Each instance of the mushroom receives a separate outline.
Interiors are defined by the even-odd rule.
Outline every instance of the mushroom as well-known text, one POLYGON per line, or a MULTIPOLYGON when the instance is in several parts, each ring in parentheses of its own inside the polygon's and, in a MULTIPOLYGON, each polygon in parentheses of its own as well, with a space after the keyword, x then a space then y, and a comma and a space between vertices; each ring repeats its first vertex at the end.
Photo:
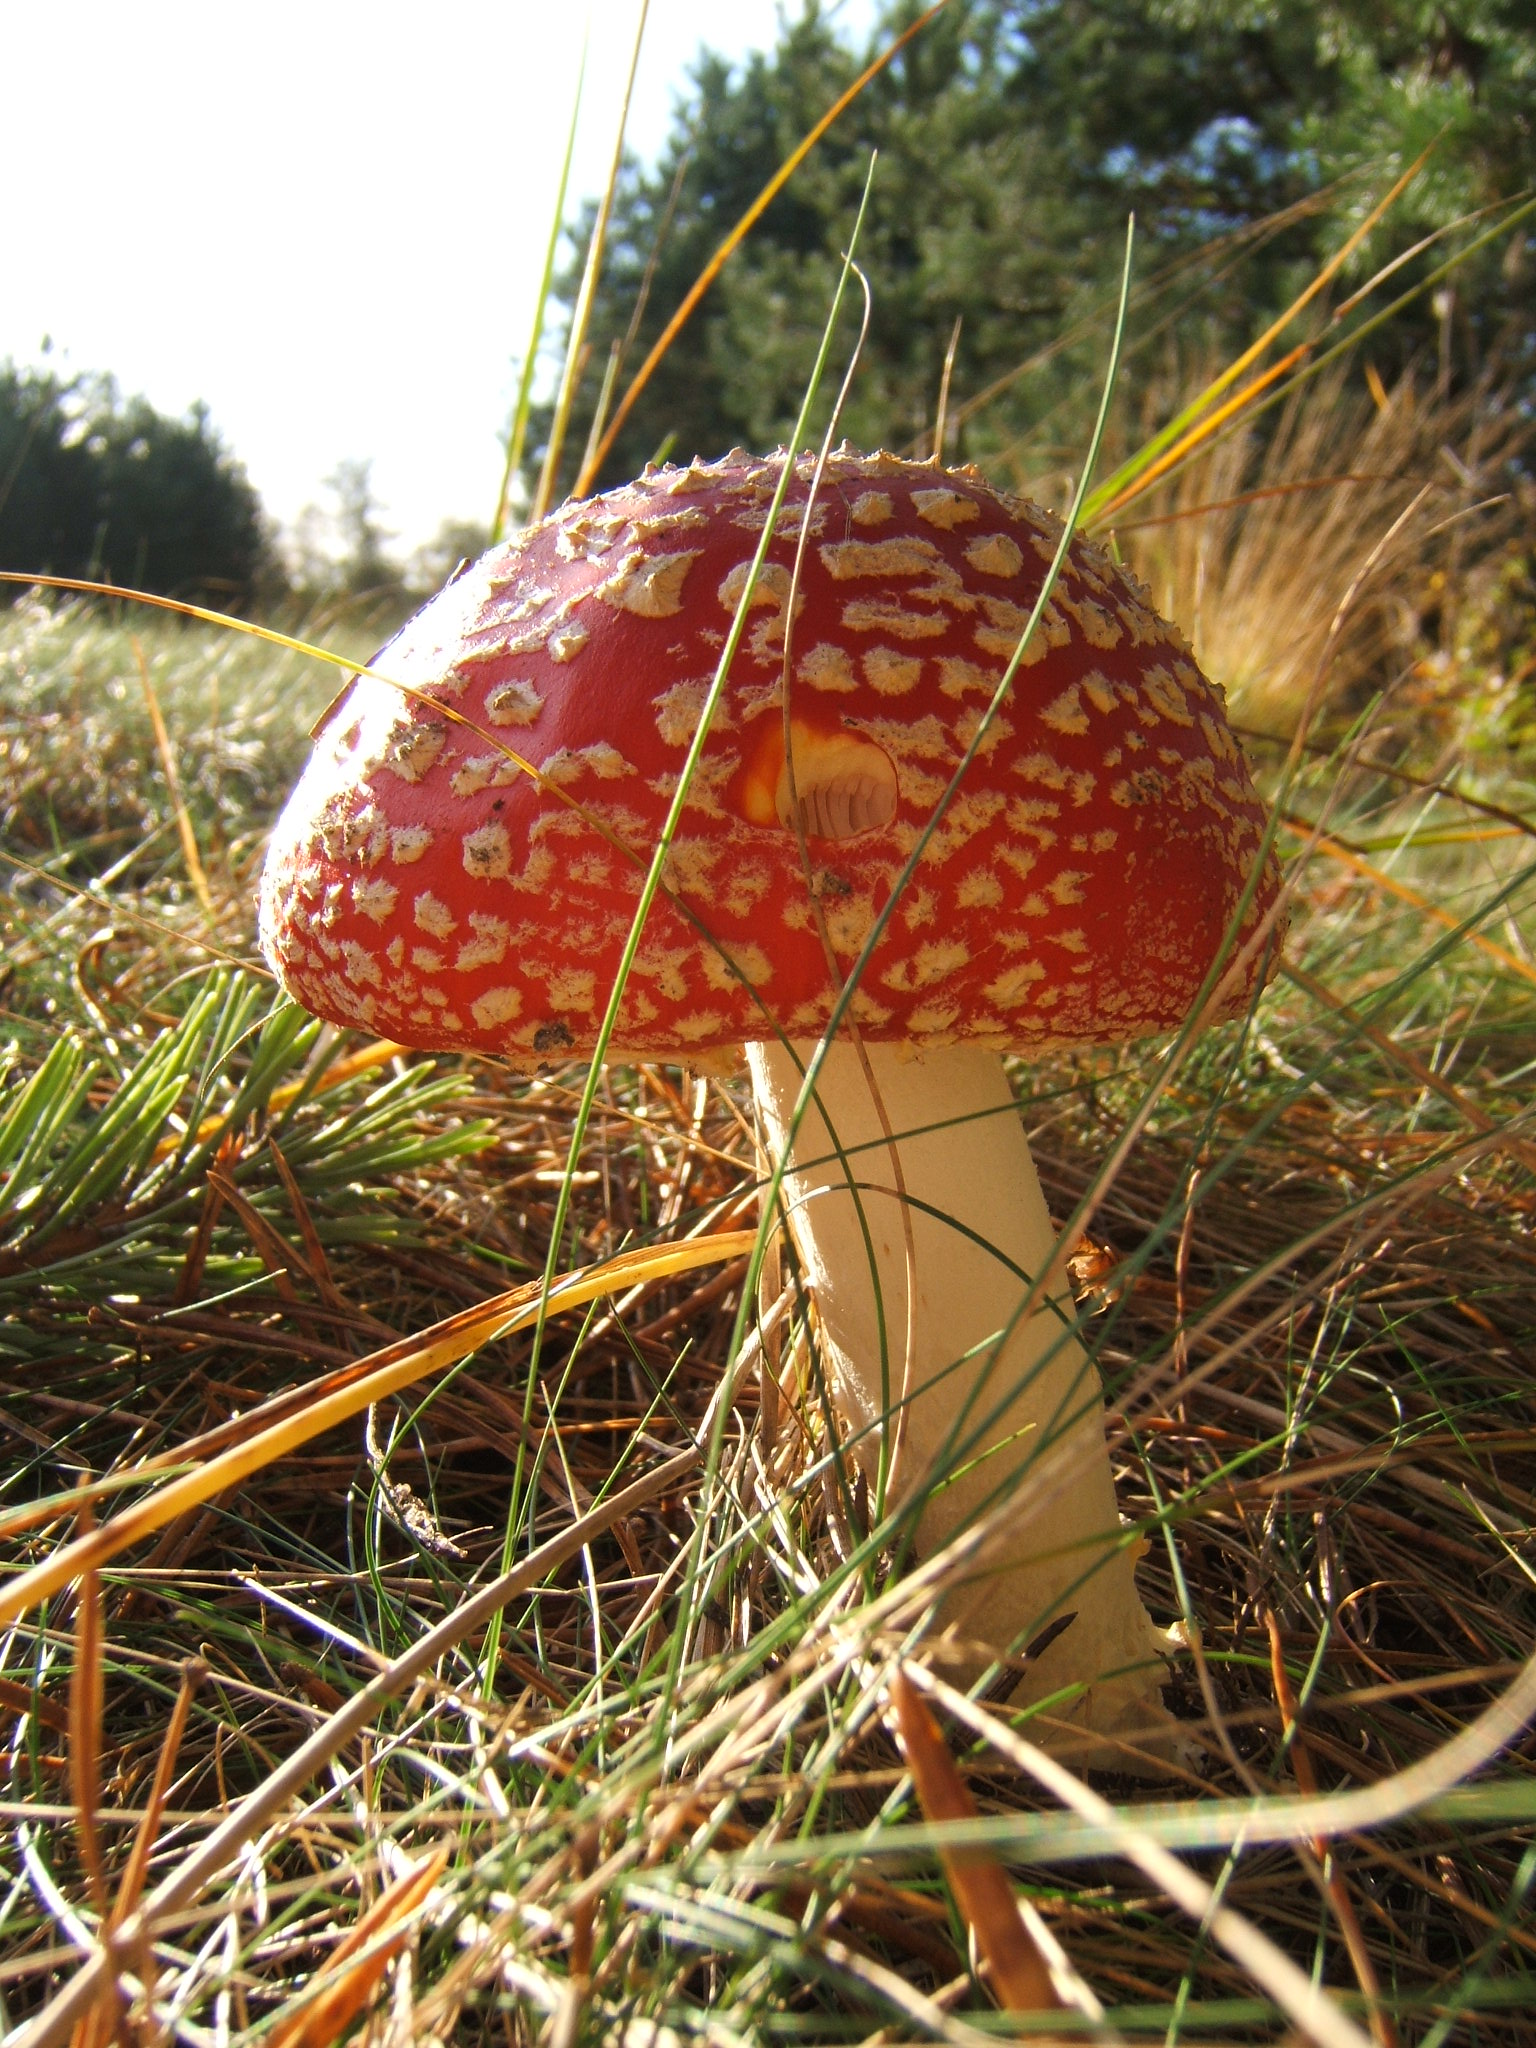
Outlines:
POLYGON ((979 476, 842 448, 829 460, 807 513, 813 464, 799 459, 762 567, 751 569, 786 457, 649 469, 636 483, 564 509, 478 560, 417 615, 334 709, 271 842, 261 893, 261 940, 285 988, 315 1013, 426 1049, 476 1047, 525 1064, 591 1052, 649 863, 739 604, 749 608, 623 997, 610 1056, 706 1062, 745 1044, 763 1129, 788 1166, 782 1193, 850 1454, 913 1510, 919 1557, 991 1511, 939 1615, 975 1661, 1033 1646, 1016 1699, 1053 1697, 1064 1718, 1102 1736, 1156 1724, 1166 1648, 1133 1585, 1137 1540, 1117 1515, 1098 1377, 1078 1339, 1004 1055, 1137 1039, 1182 1023, 1225 956, 1205 1017, 1239 1012, 1260 976, 1279 878, 1263 852, 1264 814, 1214 688, 1136 582, 1092 543, 1075 538, 1005 699, 984 719, 1062 538, 1059 521, 979 476), (792 1136, 803 1075, 853 966, 876 933, 839 1034, 792 1136), (935 804, 979 733, 974 757, 935 826, 935 804))

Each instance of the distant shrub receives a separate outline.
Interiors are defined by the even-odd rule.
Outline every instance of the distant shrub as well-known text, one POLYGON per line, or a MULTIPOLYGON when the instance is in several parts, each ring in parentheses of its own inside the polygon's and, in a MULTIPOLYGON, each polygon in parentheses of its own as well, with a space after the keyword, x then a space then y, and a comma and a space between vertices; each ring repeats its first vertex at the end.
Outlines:
POLYGON ((231 606, 268 589, 277 571, 259 499, 239 462, 226 450, 201 404, 178 421, 160 414, 142 397, 124 398, 112 378, 97 376, 60 377, 48 369, 23 369, 0 363, 0 568, 124 583, 154 592, 231 606))

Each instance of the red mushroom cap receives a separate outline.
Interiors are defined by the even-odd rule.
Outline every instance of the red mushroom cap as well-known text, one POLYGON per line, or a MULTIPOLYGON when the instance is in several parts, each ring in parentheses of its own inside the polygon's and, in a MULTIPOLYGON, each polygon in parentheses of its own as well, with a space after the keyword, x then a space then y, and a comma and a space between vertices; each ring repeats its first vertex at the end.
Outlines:
MULTIPOLYGON (((275 831, 261 888, 261 940, 286 989, 319 1015, 429 1049, 471 1046, 529 1061, 591 1050, 649 865, 784 465, 736 453, 715 464, 666 469, 560 512, 484 556, 420 611, 338 704, 275 831)), ((843 973, 857 957, 1010 661, 1059 540, 1060 522, 978 476, 842 449, 831 459, 817 493, 792 624, 785 605, 813 464, 799 459, 623 1001, 614 1055, 689 1058, 754 1039, 819 1033, 836 996, 789 814, 784 757, 785 637, 795 778, 820 910, 843 973)), ((869 1037, 1018 1050, 1130 1039, 1180 1022, 1209 970, 1259 854, 1264 815, 1216 691, 1132 578, 1078 538, 1004 702, 869 963, 853 1012, 869 1037)), ((1252 895, 1245 934, 1272 909, 1279 876, 1270 861, 1252 895)), ((1258 974, 1251 959, 1231 975, 1222 1005, 1239 1008, 1258 974)))

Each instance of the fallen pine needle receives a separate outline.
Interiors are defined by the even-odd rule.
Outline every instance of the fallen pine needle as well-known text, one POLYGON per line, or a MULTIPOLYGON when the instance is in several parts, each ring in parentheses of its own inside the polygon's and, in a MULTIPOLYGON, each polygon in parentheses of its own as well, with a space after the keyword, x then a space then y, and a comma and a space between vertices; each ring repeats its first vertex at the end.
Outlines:
MULTIPOLYGON (((1011 1884, 999 1861, 985 1849, 941 1849, 941 1859, 960 1913, 974 1935, 999 2004, 1010 2011, 1036 2011, 1060 2006, 1045 1962, 1024 1923, 1011 1884)), ((890 1679, 889 1689, 896 1734, 926 1818, 934 1822, 975 1820, 978 1810, 950 1755, 932 1715, 903 1667, 898 1667, 890 1679)))
MULTIPOLYGON (((439 1373, 482 1346, 532 1326, 539 1317, 545 1289, 541 1280, 530 1282, 433 1326, 429 1331, 386 1347, 363 1362, 361 1375, 158 1488, 152 1495, 63 1547, 0 1590, 0 1628, 83 1573, 94 1570, 127 1547, 401 1388, 439 1373)), ((709 1263, 737 1258, 751 1249, 756 1232, 734 1231, 623 1254, 563 1277, 549 1291, 549 1312, 561 1312, 649 1280, 667 1278, 709 1263)))
POLYGON ((277 2027, 270 2036, 271 2048, 330 2048, 369 2001, 386 1967, 408 1938, 411 1918, 426 1901, 448 1862, 448 1848, 440 1848, 414 1869, 399 1878, 373 1903, 339 1944, 319 1976, 305 2009, 290 2021, 277 2027))

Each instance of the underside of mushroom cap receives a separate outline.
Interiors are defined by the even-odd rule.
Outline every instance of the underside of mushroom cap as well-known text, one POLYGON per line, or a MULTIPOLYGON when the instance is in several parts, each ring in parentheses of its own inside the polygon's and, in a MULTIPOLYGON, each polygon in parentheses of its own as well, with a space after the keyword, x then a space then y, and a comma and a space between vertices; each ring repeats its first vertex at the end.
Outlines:
MULTIPOLYGON (((286 989, 316 1013, 421 1047, 475 1047, 528 1062, 591 1051, 647 870, 743 593, 785 458, 734 454, 715 464, 652 470, 634 484, 568 507, 481 558, 418 614, 336 706, 274 835, 261 888, 261 940, 286 989)), ((689 1059, 783 1032, 802 1039, 823 1029, 836 998, 816 911, 844 976, 858 956, 982 720, 1021 635, 1061 535, 1051 514, 993 491, 980 476, 841 449, 818 486, 791 619, 791 578, 813 464, 800 458, 688 796, 620 1011, 614 1055, 689 1059), (811 871, 793 829, 785 725, 811 871)), ((852 1012, 866 1035, 930 1048, 965 1042, 1001 1051, 1131 1039, 1180 1022, 1220 951, 1260 853, 1264 814, 1221 706, 1181 636, 1099 548, 1076 539, 1012 684, 871 957, 852 1012)), ((1241 1007, 1263 968, 1242 943, 1271 912, 1279 880, 1271 861, 1257 878, 1215 1015, 1241 1007)))

